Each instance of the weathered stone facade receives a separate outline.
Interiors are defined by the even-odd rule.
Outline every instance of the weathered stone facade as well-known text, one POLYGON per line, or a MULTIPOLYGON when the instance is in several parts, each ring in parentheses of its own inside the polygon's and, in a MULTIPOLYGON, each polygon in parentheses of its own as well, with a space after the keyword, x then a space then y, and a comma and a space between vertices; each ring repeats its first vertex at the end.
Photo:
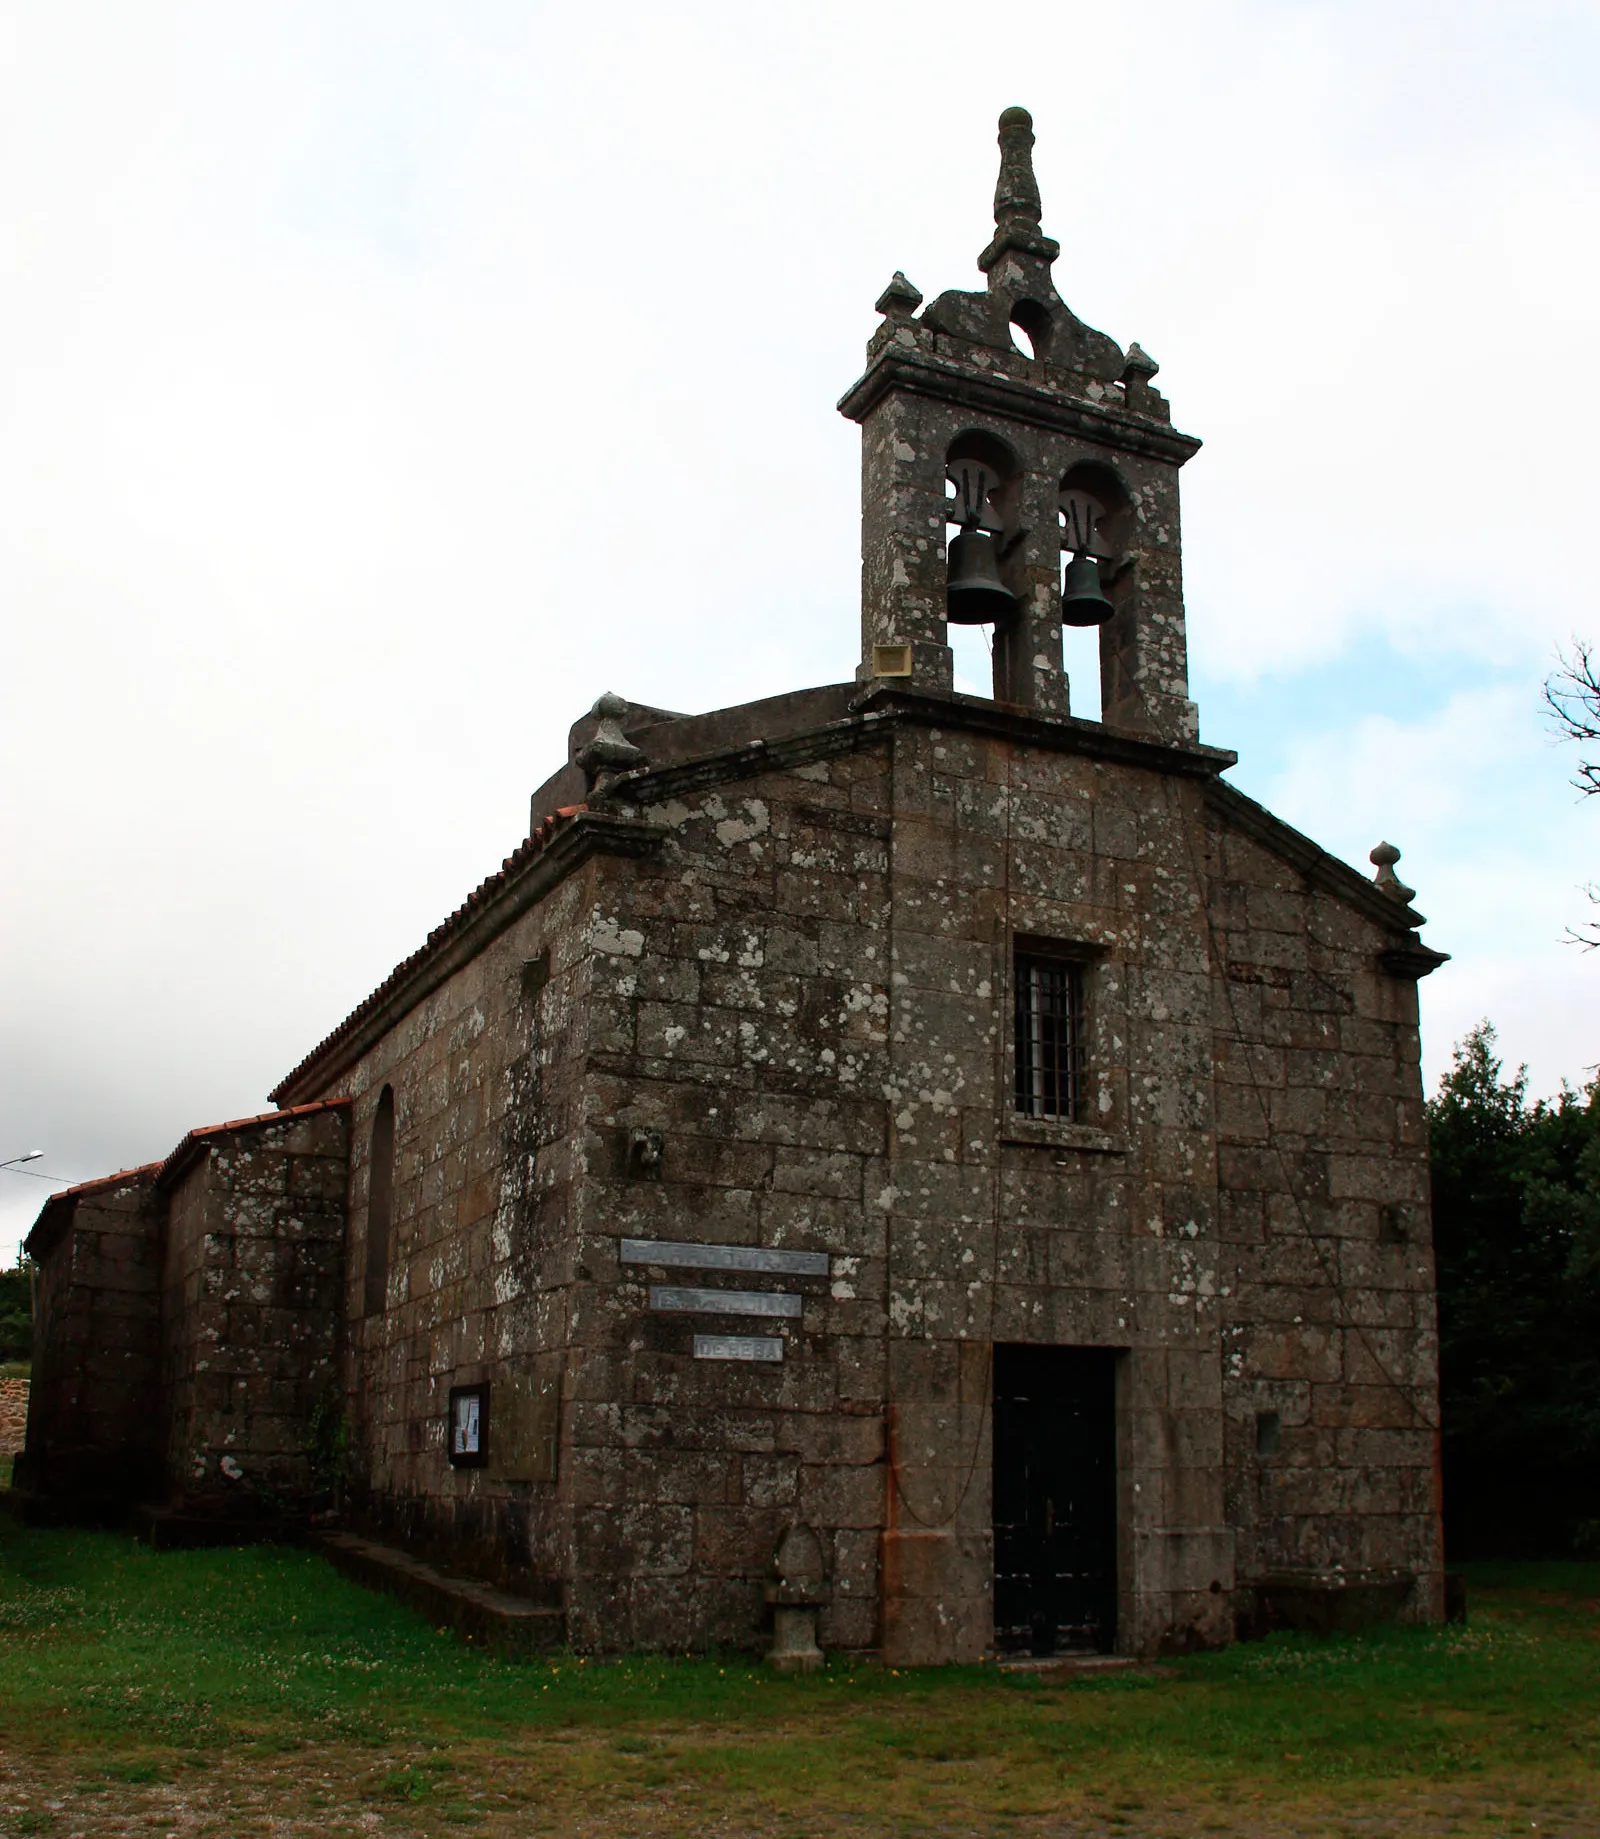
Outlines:
POLYGON ((318 1421, 336 1412, 335 1369, 345 1231, 348 1104, 337 1100, 191 1132, 166 1161, 72 1188, 48 1201, 26 1245, 39 1265, 39 1303, 26 1449, 16 1468, 16 1486, 39 1505, 93 1516, 116 1515, 134 1506, 256 1523, 302 1508, 330 1483, 316 1475, 318 1421))
POLYGON ((344 1244, 348 1106, 337 1103, 190 1135, 163 1167, 156 1185, 166 1198, 161 1307, 164 1467, 175 1503, 190 1511, 231 1511, 241 1502, 303 1499, 317 1490, 310 1433, 314 1412, 333 1398, 344 1244))
POLYGON ((48 1200, 25 1246, 39 1266, 35 1299, 34 1352, 25 1450, 14 1466, 14 1485, 89 1513, 143 1497, 160 1483, 157 1418, 151 1407, 159 1389, 160 1227, 153 1191, 158 1165, 150 1164, 48 1200))
POLYGON ((1226 1640, 1280 1592, 1365 1584, 1414 1619, 1441 1614, 1432 1277, 1415 981, 1438 962, 1389 866, 1373 884, 1227 786, 1188 696, 1176 472, 1199 444, 1174 432, 1149 360, 1080 325, 1055 294, 1021 111, 1007 111, 987 293, 921 298, 897 275, 846 411, 864 426, 862 663, 854 681, 694 718, 607 697, 572 732, 568 761, 534 797, 529 840, 272 1095, 291 1109, 250 1127, 283 1146, 273 1174, 242 1136, 160 1173, 167 1486, 199 1500, 196 1463, 232 1450, 241 1490, 313 1491, 294 1459, 312 1403, 337 1396, 350 1434, 342 1506, 357 1527, 560 1606, 580 1648, 760 1642, 774 1548, 787 1527, 815 1534, 821 1641, 909 1662, 975 1660, 1001 1641, 1089 1638, 1131 1653, 1226 1640), (946 639, 949 478, 994 557, 996 700, 955 695, 946 639), (1099 570, 1102 705, 1075 718, 1061 660, 1062 548, 1099 570), (1009 1350, 1090 1350, 1042 1405, 1009 1350), (1107 1593, 1094 1613, 1057 1610, 1058 1590, 1107 1593))

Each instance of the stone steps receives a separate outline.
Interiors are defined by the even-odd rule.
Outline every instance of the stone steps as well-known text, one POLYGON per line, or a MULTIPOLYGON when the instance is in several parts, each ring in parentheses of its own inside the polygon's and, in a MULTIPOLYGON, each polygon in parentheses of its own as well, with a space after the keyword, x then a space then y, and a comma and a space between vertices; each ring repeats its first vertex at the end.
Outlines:
POLYGON ((342 1530, 315 1533, 307 1543, 354 1581, 397 1597, 437 1627, 450 1627, 466 1639, 513 1659, 563 1646, 566 1637, 564 1612, 474 1580, 451 1576, 402 1551, 342 1530))

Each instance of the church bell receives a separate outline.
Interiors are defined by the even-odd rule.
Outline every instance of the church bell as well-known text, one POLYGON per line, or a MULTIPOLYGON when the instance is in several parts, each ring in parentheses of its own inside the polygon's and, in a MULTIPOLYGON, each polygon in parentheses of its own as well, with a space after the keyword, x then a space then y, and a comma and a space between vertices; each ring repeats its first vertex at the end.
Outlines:
POLYGON ((1009 616, 1015 604, 1015 596, 1001 584, 993 536, 980 528, 960 532, 952 539, 948 554, 948 619, 953 624, 974 625, 996 622, 1009 616))
POLYGON ((1098 564, 1092 556, 1079 551, 1067 565, 1063 584, 1062 615, 1064 624, 1076 627, 1091 627, 1105 623, 1111 618, 1115 609, 1101 589, 1098 564))

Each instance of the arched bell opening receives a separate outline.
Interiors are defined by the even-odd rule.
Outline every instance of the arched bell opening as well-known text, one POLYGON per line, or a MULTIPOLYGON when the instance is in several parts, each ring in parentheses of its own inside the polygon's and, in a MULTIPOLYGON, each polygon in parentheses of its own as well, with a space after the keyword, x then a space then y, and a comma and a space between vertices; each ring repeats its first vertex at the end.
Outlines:
POLYGON ((1061 604, 1063 627, 1063 667, 1073 688, 1073 707, 1103 711, 1102 630, 1115 615, 1119 561, 1129 546, 1131 499, 1126 487, 1111 466, 1096 462, 1082 462, 1068 470, 1061 482, 1058 499, 1058 516, 1063 564, 1061 604))
POLYGON ((993 694, 993 631, 1015 617, 1017 598, 1001 577, 1008 537, 1015 523, 1014 504, 1017 458, 1003 441, 982 431, 968 431, 953 441, 946 455, 946 599, 947 641, 952 649, 957 687, 970 694, 993 694))

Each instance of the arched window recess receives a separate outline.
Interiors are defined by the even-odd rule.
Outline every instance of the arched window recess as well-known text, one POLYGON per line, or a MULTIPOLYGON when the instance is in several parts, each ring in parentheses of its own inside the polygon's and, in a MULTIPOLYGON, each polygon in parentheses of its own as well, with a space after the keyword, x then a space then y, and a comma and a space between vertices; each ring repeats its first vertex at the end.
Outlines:
POLYGON ((395 1104, 393 1087, 385 1084, 380 1095, 373 1119, 370 1147, 364 1281, 364 1310, 367 1315, 382 1314, 386 1307, 393 1220, 395 1145, 395 1104))

